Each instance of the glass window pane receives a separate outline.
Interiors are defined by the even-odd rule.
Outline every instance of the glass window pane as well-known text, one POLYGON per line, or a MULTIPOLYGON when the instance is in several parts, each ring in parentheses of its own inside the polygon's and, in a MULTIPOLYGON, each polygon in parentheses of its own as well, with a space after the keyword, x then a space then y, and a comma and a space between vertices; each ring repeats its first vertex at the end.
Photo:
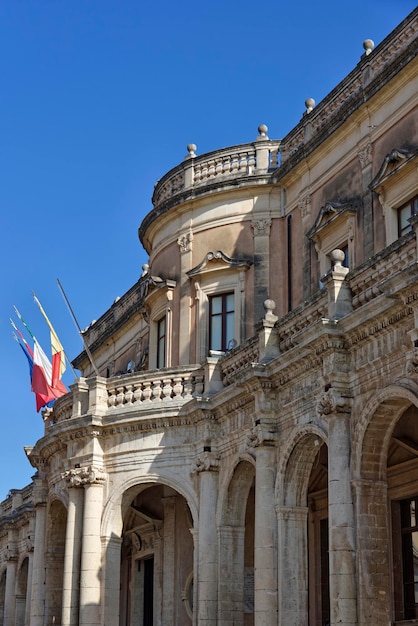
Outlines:
POLYGON ((226 312, 233 312, 234 310, 234 294, 232 293, 226 295, 226 312))
POLYGON ((233 312, 226 314, 226 341, 227 345, 233 339, 235 339, 234 332, 234 312, 233 312))
POLYGON ((211 341, 210 350, 222 350, 222 316, 216 316, 212 317, 211 326, 211 341))
POLYGON ((212 315, 221 314, 222 312, 222 297, 220 296, 216 296, 211 298, 211 311, 212 315))

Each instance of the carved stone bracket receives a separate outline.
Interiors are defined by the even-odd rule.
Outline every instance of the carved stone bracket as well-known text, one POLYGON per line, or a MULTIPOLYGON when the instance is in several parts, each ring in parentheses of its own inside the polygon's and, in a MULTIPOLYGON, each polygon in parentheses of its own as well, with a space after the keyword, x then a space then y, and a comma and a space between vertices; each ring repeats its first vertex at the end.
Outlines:
POLYGON ((362 169, 363 169, 372 163, 372 145, 369 141, 366 146, 358 151, 358 156, 360 163, 362 169))
POLYGON ((267 235, 271 234, 270 233, 270 229, 272 221, 271 219, 267 218, 260 218, 262 219, 254 220, 251 223, 251 224, 254 231, 254 236, 267 235))
POLYGON ((351 412, 351 398, 347 396, 344 396, 332 389, 329 390, 320 394, 317 401, 317 411, 319 415, 329 415, 335 413, 342 413, 346 414, 351 412))
POLYGON ((215 453, 211 452, 205 452, 195 460, 194 465, 193 471, 199 473, 205 471, 219 471, 220 462, 219 458, 215 453))
POLYGON ((406 365, 405 367, 406 375, 416 377, 418 376, 418 349, 415 349, 407 353, 406 357, 406 365))
POLYGON ((252 449, 262 445, 275 445, 277 438, 277 432, 276 428, 274 424, 270 424, 262 423, 258 424, 256 423, 247 434, 246 439, 246 447, 252 449))
POLYGON ((78 487, 87 484, 103 484, 106 480, 107 476, 103 469, 92 466, 87 466, 85 467, 72 469, 65 471, 60 476, 68 482, 70 487, 78 487))

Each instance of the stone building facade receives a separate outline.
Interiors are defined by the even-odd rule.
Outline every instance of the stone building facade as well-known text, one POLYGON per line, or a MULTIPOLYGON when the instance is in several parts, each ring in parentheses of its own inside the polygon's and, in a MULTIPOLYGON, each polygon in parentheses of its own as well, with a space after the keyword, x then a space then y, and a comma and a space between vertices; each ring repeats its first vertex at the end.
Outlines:
POLYGON ((365 41, 365 52, 352 72, 316 107, 311 99, 299 124, 283 140, 270 140, 263 124, 254 142, 199 155, 191 143, 186 159, 160 179, 154 190, 153 208, 139 227, 139 237, 150 258, 138 282, 83 333, 96 367, 83 351, 73 363, 83 374, 45 416, 45 434, 26 454, 36 473, 30 486, 11 492, 0 508, 0 608, 4 626, 294 626, 418 624, 418 120, 418 13, 416 9, 378 47, 365 41))

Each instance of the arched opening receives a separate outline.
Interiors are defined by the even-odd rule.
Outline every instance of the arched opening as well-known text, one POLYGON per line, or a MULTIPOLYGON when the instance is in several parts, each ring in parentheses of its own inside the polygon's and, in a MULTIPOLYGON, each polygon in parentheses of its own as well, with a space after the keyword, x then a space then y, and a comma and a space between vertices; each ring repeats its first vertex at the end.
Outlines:
POLYGON ((25 624, 26 603, 27 595, 28 571, 29 563, 29 559, 26 557, 23 561, 20 567, 17 578, 16 597, 16 626, 24 626, 25 624))
POLYGON ((63 575, 67 513, 66 509, 60 501, 54 500, 50 505, 46 531, 47 545, 45 558, 46 572, 45 588, 47 591, 45 610, 45 617, 46 623, 56 626, 61 625, 62 599, 63 575))
POLYGON ((251 462, 244 460, 238 463, 230 480, 221 509, 219 532, 220 556, 219 566, 220 570, 219 593, 222 600, 219 607, 220 622, 246 626, 254 626, 254 543, 255 521, 255 467, 251 462))
POLYGON ((324 433, 318 429, 307 428, 302 430, 298 430, 290 440, 278 474, 277 497, 278 504, 277 508, 279 531, 279 580, 281 603, 281 624, 309 624, 309 626, 326 626, 329 622, 328 512, 328 448, 324 440, 324 433))
POLYGON ((320 447, 313 463, 308 486, 308 551, 309 573, 309 626, 326 626, 330 624, 329 562, 328 489, 328 448, 324 442, 320 447))
POLYGON ((387 459, 387 473, 388 493, 390 505, 390 518, 392 554, 392 568, 393 612, 395 621, 418 619, 418 410, 415 406, 411 406, 404 412, 395 426, 389 444, 387 459))
POLYGON ((129 489, 125 494, 123 500, 123 519, 121 565, 120 626, 152 626, 157 623, 191 626, 193 610, 193 559, 194 551, 192 531, 193 524, 190 510, 184 497, 170 487, 164 485, 146 484, 129 489))

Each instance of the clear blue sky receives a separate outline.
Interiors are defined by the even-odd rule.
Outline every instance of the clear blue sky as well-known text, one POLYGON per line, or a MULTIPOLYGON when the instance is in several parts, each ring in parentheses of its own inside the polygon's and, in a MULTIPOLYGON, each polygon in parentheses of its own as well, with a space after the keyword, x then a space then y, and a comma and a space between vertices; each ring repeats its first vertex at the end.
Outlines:
MULTIPOLYGON (((154 182, 184 158, 188 142, 197 143, 199 154, 221 147, 255 140, 259 123, 267 123, 270 138, 281 138, 300 120, 307 96, 319 102, 360 60, 363 39, 372 38, 377 45, 417 5, 414 0, 286 1, 213 0, 209 2, 118 0, 0 0, 0 58, 1 72, 0 121, 0 227, 1 231, 0 376, 2 387, 0 458, 0 500, 5 498, 10 488, 23 488, 34 473, 22 450, 43 435, 43 423, 30 390, 27 362, 12 336, 9 320, 15 304, 29 323, 45 351, 49 352, 49 332, 31 296, 35 290, 72 360, 83 346, 57 286, 60 278, 82 327, 96 319, 139 278, 146 256, 139 243, 136 229, 150 208, 154 182)), ((72 384, 73 375, 67 371, 63 381, 72 384)))

